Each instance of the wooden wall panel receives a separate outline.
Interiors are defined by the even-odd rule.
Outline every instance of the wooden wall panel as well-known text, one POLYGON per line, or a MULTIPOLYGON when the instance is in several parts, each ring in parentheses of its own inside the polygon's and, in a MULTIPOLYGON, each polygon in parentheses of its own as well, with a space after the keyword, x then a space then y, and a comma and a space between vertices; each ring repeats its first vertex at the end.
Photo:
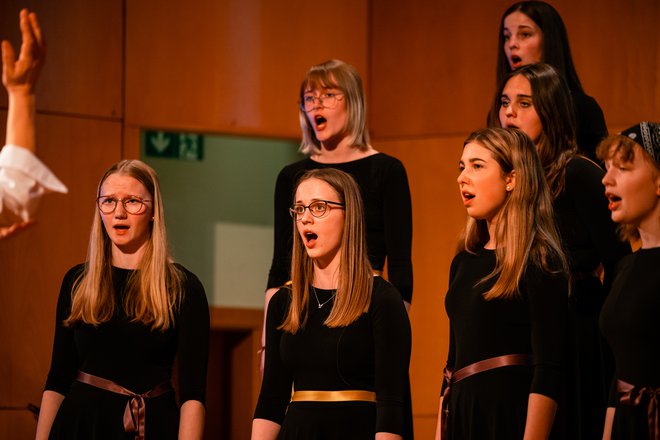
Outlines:
MULTIPOLYGON (((84 261, 90 229, 95 207, 96 186, 105 169, 120 158, 121 125, 116 122, 89 120, 41 114, 38 118, 38 154, 69 188, 69 195, 49 195, 43 200, 36 225, 14 237, 0 241, 0 340, 0 363, 2 367, 0 381, 0 405, 25 405, 29 402, 39 404, 50 361, 55 315, 55 308, 61 280, 66 271, 75 264, 84 261)), ((9 427, 0 425, 0 431, 25 425, 18 418, 5 414, 0 421, 10 423, 9 427)), ((6 120, 6 112, 0 112, 0 120, 6 120)), ((4 127, 0 132, 0 137, 4 138, 4 127)))
MULTIPOLYGON (((431 0, 411 0, 403 5, 392 0, 385 0, 371 3, 371 53, 370 64, 372 131, 375 136, 393 138, 428 136, 466 132, 483 125, 495 88, 495 66, 497 50, 497 35, 501 14, 513 1, 467 0, 463 2, 439 2, 431 0)), ((564 18, 578 71, 586 91, 597 99, 604 111, 608 125, 630 125, 642 119, 660 119, 660 43, 655 32, 655 25, 660 19, 660 3, 654 0, 634 0, 630 2, 590 0, 584 1, 557 0, 551 2, 564 18)))
POLYGON ((132 125, 278 137, 299 137, 297 110, 297 94, 300 82, 310 66, 330 58, 340 58, 355 65, 363 75, 367 77, 367 0, 344 0, 333 2, 332 6, 301 1, 275 2, 264 0, 233 0, 220 2, 213 0, 195 0, 187 2, 172 0, 145 0, 127 3, 126 87, 126 123, 132 125))
POLYGON ((466 214, 461 202, 456 181, 464 136, 400 141, 380 141, 375 144, 376 148, 401 159, 407 170, 411 190, 413 211, 413 248, 414 290, 410 316, 413 333, 413 350, 410 370, 416 435, 420 438, 432 438, 428 435, 420 435, 420 431, 433 433, 437 414, 440 388, 442 380, 442 369, 445 365, 449 339, 448 322, 444 307, 444 299, 448 284, 449 267, 454 254, 460 233, 465 223, 466 214))
MULTIPOLYGON (((122 24, 122 2, 113 0, 60 0, 53 2, 30 0, 21 1, 9 0, 0 2, 0 38, 10 40, 17 51, 20 43, 20 35, 18 25, 18 11, 24 7, 36 11, 47 42, 47 61, 38 84, 38 108, 42 111, 117 119, 122 116, 122 77, 123 73, 122 52, 123 29, 122 24)), ((6 106, 6 94, 4 90, 0 94, 0 106, 6 106)))

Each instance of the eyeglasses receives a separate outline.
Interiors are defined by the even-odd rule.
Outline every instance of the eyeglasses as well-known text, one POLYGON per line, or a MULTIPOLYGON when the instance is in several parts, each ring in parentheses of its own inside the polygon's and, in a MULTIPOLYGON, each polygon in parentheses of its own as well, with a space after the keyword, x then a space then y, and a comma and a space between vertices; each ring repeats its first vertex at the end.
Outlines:
POLYGON ((333 204, 341 208, 345 207, 344 203, 322 200, 317 200, 306 206, 301 204, 295 205, 289 209, 291 216, 297 221, 301 221, 304 215, 307 208, 314 218, 322 218, 329 212, 333 204))
POLYGON ((151 202, 151 200, 147 200, 137 196, 132 196, 122 199, 109 196, 101 196, 97 198, 98 207, 103 214, 110 214, 115 212, 118 202, 120 202, 127 213, 135 215, 136 214, 140 214, 143 210, 146 202, 151 202))
POLYGON ((343 93, 323 93, 318 96, 308 95, 303 96, 303 99, 301 103, 301 108, 305 111, 312 111, 316 106, 315 104, 318 100, 319 105, 327 109, 333 109, 337 105, 337 101, 343 99, 343 93))

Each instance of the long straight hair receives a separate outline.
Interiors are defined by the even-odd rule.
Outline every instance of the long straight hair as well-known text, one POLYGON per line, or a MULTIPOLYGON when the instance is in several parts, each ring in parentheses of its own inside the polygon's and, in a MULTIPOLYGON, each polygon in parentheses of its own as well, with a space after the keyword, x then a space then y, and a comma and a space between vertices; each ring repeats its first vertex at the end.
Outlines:
POLYGON ((137 271, 130 277, 124 304, 115 304, 115 299, 112 272, 112 243, 104 227, 98 207, 96 207, 89 243, 87 261, 83 271, 73 284, 71 313, 64 323, 69 326, 79 322, 94 325, 98 325, 111 319, 117 307, 122 307, 132 320, 162 331, 174 326, 175 313, 182 298, 182 273, 171 261, 167 241, 161 192, 156 172, 146 164, 138 160, 121 160, 106 171, 98 185, 97 196, 101 195, 102 185, 108 177, 115 174, 134 178, 142 184, 149 193, 153 206, 153 219, 151 223, 151 232, 137 271))
MULTIPOLYGON (((315 65, 310 68, 300 86, 299 99, 302 104, 304 95, 310 89, 336 88, 342 91, 346 105, 347 115, 347 124, 346 129, 350 137, 350 142, 352 146, 361 150, 366 150, 369 145, 369 133, 366 126, 366 101, 361 78, 354 67, 340 60, 334 59, 315 65)), ((316 137, 313 127, 305 111, 300 106, 299 111, 299 118, 302 134, 300 152, 309 155, 321 152, 321 143, 316 137)))
POLYGON ((496 74, 497 83, 498 87, 507 75, 512 71, 504 50, 504 19, 514 12, 521 12, 532 20, 542 32, 542 62, 551 65, 556 68, 568 85, 569 89, 573 92, 584 92, 573 62, 566 28, 560 14, 549 4, 542 1, 520 1, 509 7, 502 16, 500 25, 498 55, 496 74))
POLYGON ((547 64, 540 63, 525 66, 509 74, 502 83, 494 99, 489 118, 489 126, 500 126, 499 115, 501 104, 501 95, 508 81, 515 76, 522 76, 528 80, 531 88, 533 104, 542 126, 542 132, 539 139, 536 143, 538 154, 553 198, 559 197, 565 186, 565 173, 567 164, 577 153, 575 118, 570 93, 563 79, 553 67, 547 64))
MULTIPOLYGON (((487 300, 499 298, 510 299, 520 296, 519 286, 527 264, 531 262, 549 273, 567 272, 568 268, 553 216, 552 200, 536 149, 530 138, 519 129, 488 128, 473 132, 464 142, 464 146, 470 143, 476 143, 488 150, 501 168, 503 175, 515 173, 515 187, 508 193, 499 213, 494 232, 497 245, 496 252, 496 268, 479 283, 496 278, 494 285, 484 296, 487 300)), ((490 239, 486 221, 469 218, 466 226, 462 249, 474 253, 481 249, 490 239)))
MULTIPOLYGON (((333 168, 311 170, 302 175, 296 185, 296 190, 301 183, 310 179, 317 179, 330 185, 337 193, 340 202, 345 204, 344 211, 344 221, 341 242, 337 293, 330 313, 324 324, 328 327, 341 327, 348 326, 368 310, 371 300, 373 281, 373 271, 368 258, 363 205, 358 185, 349 174, 333 168)), ((285 320, 280 328, 294 334, 306 324, 310 298, 310 287, 314 279, 314 262, 308 255, 296 226, 296 221, 292 219, 293 235, 293 244, 291 272, 292 276, 291 293, 291 305, 285 320)))

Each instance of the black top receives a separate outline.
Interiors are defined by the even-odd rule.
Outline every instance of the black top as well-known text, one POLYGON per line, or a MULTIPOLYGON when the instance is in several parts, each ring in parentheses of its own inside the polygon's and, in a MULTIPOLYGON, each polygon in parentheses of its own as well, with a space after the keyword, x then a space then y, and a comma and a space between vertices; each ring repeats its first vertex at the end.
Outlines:
POLYGON ((641 249, 621 260, 615 281, 603 307, 600 319, 601 329, 613 352, 616 362, 616 376, 632 385, 660 388, 660 274, 660 247, 648 249, 641 249))
MULTIPOLYGON (((115 307, 115 314, 111 320, 95 327, 87 324, 77 324, 72 327, 65 327, 62 322, 70 315, 72 286, 77 276, 82 272, 84 265, 78 265, 67 272, 62 283, 57 308, 55 334, 51 364, 45 388, 66 396, 79 370, 110 380, 136 393, 142 393, 171 378, 174 356, 178 356, 179 397, 181 403, 191 400, 205 401, 205 395, 209 330, 209 310, 204 289, 197 277, 182 266, 176 265, 184 273, 183 298, 179 311, 175 315, 176 326, 165 331, 154 331, 142 324, 131 322, 121 307, 115 307)), ((116 304, 122 305, 128 279, 135 271, 113 267, 112 273, 115 289, 116 304)))
POLYGON ((572 92, 572 97, 576 120, 576 138, 577 144, 583 154, 593 160, 597 160, 595 153, 596 148, 602 139, 608 135, 607 127, 604 118, 603 112, 594 98, 583 93, 577 92, 572 92))
POLYGON ((495 279, 479 284, 482 279, 492 272, 496 264, 495 251, 483 249, 476 254, 463 251, 456 255, 451 264, 449 288, 445 300, 445 305, 450 321, 450 344, 447 365, 448 369, 454 371, 481 360, 507 354, 529 354, 533 356, 533 373, 528 392, 542 394, 556 400, 561 386, 564 345, 564 335, 567 311, 568 282, 565 274, 551 275, 534 266, 527 266, 519 287, 522 297, 508 300, 501 299, 485 300, 483 294, 493 286, 495 279))
POLYGON ((616 224, 612 221, 602 182, 604 171, 592 161, 580 156, 575 156, 566 166, 565 188, 553 204, 563 247, 567 255, 571 272, 575 274, 589 274, 595 272, 601 263, 605 272, 604 286, 607 290, 611 284, 615 266, 621 258, 630 252, 630 246, 620 241, 616 231, 616 224))
MULTIPOLYGON (((274 295, 268 306, 266 330, 266 354, 264 376, 258 403, 255 412, 255 417, 270 420, 281 425, 292 414, 286 410, 291 397, 292 384, 296 390, 364 390, 375 391, 377 398, 375 424, 371 432, 388 432, 402 435, 409 427, 405 426, 407 403, 408 372, 411 348, 411 332, 408 317, 399 294, 388 282, 379 277, 375 277, 371 303, 367 312, 347 327, 329 328, 323 325, 330 312, 334 300, 318 309, 315 298, 311 298, 307 324, 294 335, 277 329, 284 320, 290 305, 290 290, 283 288, 274 295)), ((335 291, 316 289, 321 303, 329 299, 335 291)), ((325 412, 324 407, 314 407, 316 412, 325 412)), ((346 402, 347 406, 351 406, 352 402, 346 402)))
POLYGON ((382 270, 387 256, 388 279, 399 291, 405 301, 410 302, 412 298, 413 280, 411 254, 412 230, 412 213, 410 192, 405 168, 399 160, 383 153, 378 153, 367 157, 350 162, 330 164, 320 163, 308 158, 287 166, 281 170, 278 176, 275 189, 274 252, 268 280, 268 288, 279 287, 290 279, 290 272, 293 224, 288 209, 292 204, 294 193, 294 187, 299 177, 308 170, 323 168, 335 168, 352 175, 360 187, 365 209, 366 235, 370 261, 375 270, 382 270))

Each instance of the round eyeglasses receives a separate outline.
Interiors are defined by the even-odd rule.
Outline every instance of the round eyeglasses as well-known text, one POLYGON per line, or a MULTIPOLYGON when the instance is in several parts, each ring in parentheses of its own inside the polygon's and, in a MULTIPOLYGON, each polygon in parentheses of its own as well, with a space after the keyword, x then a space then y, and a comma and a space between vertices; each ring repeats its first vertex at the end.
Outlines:
POLYGON ((297 221, 301 221, 304 216, 306 208, 308 209, 312 216, 316 218, 322 218, 335 206, 342 210, 345 206, 344 203, 322 200, 316 200, 306 206, 298 203, 289 209, 291 216, 297 221))
POLYGON ((127 213, 132 214, 140 214, 143 210, 146 203, 152 201, 136 196, 130 196, 124 199, 120 199, 110 196, 101 196, 97 198, 98 207, 103 214, 110 214, 115 212, 118 202, 120 202, 127 213))
POLYGON ((301 104, 301 108, 305 111, 312 111, 316 106, 316 100, 320 106, 327 109, 332 109, 336 107, 337 101, 343 99, 343 93, 332 93, 323 93, 318 96, 310 95, 304 95, 301 104))

